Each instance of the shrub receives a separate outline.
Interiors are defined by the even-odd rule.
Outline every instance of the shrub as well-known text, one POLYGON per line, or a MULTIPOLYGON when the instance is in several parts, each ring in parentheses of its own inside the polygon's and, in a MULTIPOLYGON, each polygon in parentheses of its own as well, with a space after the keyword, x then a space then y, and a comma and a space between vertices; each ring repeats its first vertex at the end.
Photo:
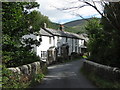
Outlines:
POLYGON ((81 57, 81 55, 75 52, 72 52, 71 55, 72 59, 79 58, 81 57))
POLYGON ((30 76, 30 77, 26 75, 22 74, 15 73, 11 71, 4 66, 2 68, 2 77, 3 75, 2 80, 2 87, 3 89, 10 88, 24 88, 22 89, 26 88, 31 87, 39 83, 40 83, 44 76, 44 74, 40 72, 36 72, 38 73, 36 75, 35 73, 30 76))
POLYGON ((40 59, 40 57, 39 56, 35 56, 37 55, 33 52, 27 51, 17 51, 13 52, 3 52, 3 61, 2 59, 3 63, 4 65, 5 63, 6 67, 13 67, 20 66, 26 64, 27 64, 41 60, 40 59))
POLYGON ((12 72, 9 70, 4 66, 2 68, 2 77, 3 75, 2 80, 2 88, 24 88, 28 87, 29 83, 21 82, 20 81, 20 75, 17 74, 12 72))

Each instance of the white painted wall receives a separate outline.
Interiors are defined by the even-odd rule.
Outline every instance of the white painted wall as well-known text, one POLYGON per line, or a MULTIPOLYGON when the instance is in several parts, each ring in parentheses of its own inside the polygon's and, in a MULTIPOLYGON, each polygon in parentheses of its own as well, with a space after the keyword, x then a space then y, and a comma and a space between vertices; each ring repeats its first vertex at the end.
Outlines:
MULTIPOLYGON (((51 46, 55 46, 57 48, 61 46, 62 45, 67 43, 69 45, 69 54, 70 56, 72 52, 81 53, 81 48, 79 47, 84 46, 84 40, 71 38, 67 38, 67 42, 66 41, 66 37, 57 36, 51 37, 51 43, 49 42, 50 38, 49 36, 41 36, 42 40, 41 44, 39 45, 41 46, 35 47, 34 46, 34 50, 38 56, 39 55, 41 58, 41 51, 46 51, 47 53, 47 51, 51 46), (75 51, 75 47, 77 46, 77 51, 75 51)), ((32 34, 23 36, 25 38, 31 38, 39 40, 40 37, 38 36, 36 36, 32 34)), ((58 53, 59 55, 61 51, 60 52, 60 47, 58 53)))
POLYGON ((71 55, 72 51, 72 38, 68 38, 68 41, 67 42, 69 46, 69 55, 71 55))
POLYGON ((85 44, 84 40, 79 40, 79 44, 80 52, 79 53, 83 52, 81 51, 81 47, 84 46, 84 42, 85 44))
MULTIPOLYGON (((46 53, 48 49, 52 46, 54 46, 54 41, 52 40, 54 40, 52 36, 51 39, 51 43, 49 43, 49 38, 51 37, 45 36, 41 36, 42 40, 41 45, 37 47, 37 56, 38 54, 41 58, 41 51, 46 51, 46 53)), ((37 39, 39 38, 38 36, 37 39)))

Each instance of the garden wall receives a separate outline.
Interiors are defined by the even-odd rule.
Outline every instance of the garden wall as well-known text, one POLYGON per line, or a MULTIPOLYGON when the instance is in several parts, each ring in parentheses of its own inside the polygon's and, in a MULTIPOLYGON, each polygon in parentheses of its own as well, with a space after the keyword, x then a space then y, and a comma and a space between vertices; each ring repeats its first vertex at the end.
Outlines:
POLYGON ((8 68, 8 69, 15 73, 19 75, 22 81, 26 82, 31 80, 35 77, 33 76, 37 74, 42 74, 46 73, 47 69, 47 66, 45 62, 39 61, 37 62, 35 62, 30 64, 19 66, 20 67, 8 68))
POLYGON ((104 79, 116 82, 116 81, 120 82, 120 69, 119 69, 115 67, 106 66, 104 65, 93 62, 92 61, 84 60, 83 67, 85 71, 94 73, 95 74, 99 76, 100 77, 104 78, 104 79))

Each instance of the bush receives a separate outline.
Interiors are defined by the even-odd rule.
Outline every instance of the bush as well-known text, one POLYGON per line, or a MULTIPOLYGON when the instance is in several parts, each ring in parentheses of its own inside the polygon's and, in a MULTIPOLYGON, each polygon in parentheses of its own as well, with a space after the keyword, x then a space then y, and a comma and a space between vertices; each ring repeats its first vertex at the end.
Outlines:
POLYGON ((81 55, 75 52, 72 52, 71 55, 72 59, 79 58, 81 57, 81 55))
POLYGON ((3 75, 2 80, 2 87, 3 89, 10 88, 26 88, 31 87, 39 83, 40 83, 44 76, 44 74, 40 72, 36 72, 38 73, 36 75, 35 73, 30 76, 30 77, 26 75, 22 74, 15 73, 11 71, 4 66, 2 68, 2 77, 3 75))
POLYGON ((13 67, 20 66, 26 64, 27 64, 41 60, 40 59, 40 57, 39 56, 35 56, 37 55, 33 52, 27 51, 17 51, 13 52, 3 52, 3 61, 2 59, 3 63, 4 65, 5 63, 6 67, 13 67))
POLYGON ((9 70, 4 66, 2 68, 2 77, 3 75, 2 80, 2 88, 24 88, 28 87, 29 83, 21 82, 20 77, 21 76, 17 74, 12 72, 9 70))
POLYGON ((95 72, 91 72, 85 71, 87 70, 83 67, 82 66, 81 71, 88 79, 92 81, 92 83, 96 85, 97 87, 102 88, 120 88, 120 82, 117 82, 109 81, 95 74, 95 72))

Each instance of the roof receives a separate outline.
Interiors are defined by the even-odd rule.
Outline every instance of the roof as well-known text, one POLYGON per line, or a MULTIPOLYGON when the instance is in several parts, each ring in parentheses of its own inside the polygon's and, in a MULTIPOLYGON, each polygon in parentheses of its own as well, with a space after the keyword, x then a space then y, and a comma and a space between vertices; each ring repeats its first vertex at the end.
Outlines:
POLYGON ((52 36, 54 35, 52 35, 48 32, 41 28, 40 31, 40 35, 47 36, 53 37, 52 36))
POLYGON ((45 31, 55 36, 59 36, 72 38, 82 39, 78 34, 67 32, 59 30, 52 29, 48 28, 44 28, 45 31))
POLYGON ((84 42, 88 42, 89 39, 87 34, 80 34, 78 35, 86 41, 84 42))

